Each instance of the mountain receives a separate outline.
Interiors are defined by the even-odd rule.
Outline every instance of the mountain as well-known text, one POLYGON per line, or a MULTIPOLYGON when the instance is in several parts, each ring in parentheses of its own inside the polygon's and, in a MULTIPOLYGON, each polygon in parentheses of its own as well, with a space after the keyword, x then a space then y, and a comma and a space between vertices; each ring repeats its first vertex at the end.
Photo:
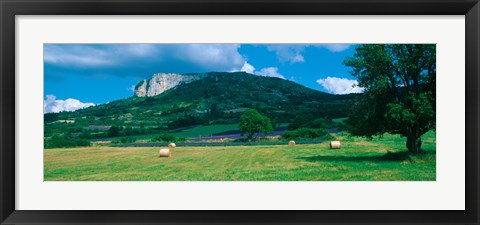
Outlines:
POLYGON ((187 74, 165 73, 159 73, 153 75, 149 80, 145 80, 141 81, 136 85, 134 90, 135 96, 139 97, 143 97, 147 96, 149 97, 161 94, 167 90, 181 84, 188 83, 198 80, 202 78, 204 74, 187 74))
POLYGON ((45 130, 52 133, 56 133, 67 130, 71 133, 89 131, 100 133, 112 125, 130 129, 136 132, 143 132, 152 133, 160 131, 167 131, 202 124, 229 124, 238 122, 240 116, 245 109, 253 107, 276 123, 290 123, 301 117, 308 120, 318 118, 338 118, 346 116, 350 106, 358 94, 334 95, 311 89, 291 81, 278 78, 258 76, 242 72, 227 73, 223 71, 199 74, 155 74, 151 79, 142 81, 137 85, 134 96, 124 99, 71 112, 63 112, 56 114, 45 114, 45 130), (76 121, 73 123, 65 123, 57 121, 76 121))

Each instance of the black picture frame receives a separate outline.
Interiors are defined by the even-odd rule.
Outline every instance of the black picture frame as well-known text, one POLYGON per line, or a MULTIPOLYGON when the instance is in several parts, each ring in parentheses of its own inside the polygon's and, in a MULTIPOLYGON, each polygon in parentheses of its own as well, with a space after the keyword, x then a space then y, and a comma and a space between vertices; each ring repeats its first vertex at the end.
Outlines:
POLYGON ((0 126, 0 218, 1 224, 305 224, 428 224, 479 224, 479 168, 480 161, 478 152, 479 124, 478 116, 479 110, 479 82, 480 4, 478 0, 299 0, 174 0, 106 0, 102 1, 80 0, 0 0, 1 29, 0 42, 0 86, 0 103, 1 107, 0 126), (15 210, 15 33, 15 15, 161 15, 169 15, 465 15, 466 21, 466 122, 466 169, 465 210, 455 211, 413 211, 408 210, 398 211, 67 211, 15 210))

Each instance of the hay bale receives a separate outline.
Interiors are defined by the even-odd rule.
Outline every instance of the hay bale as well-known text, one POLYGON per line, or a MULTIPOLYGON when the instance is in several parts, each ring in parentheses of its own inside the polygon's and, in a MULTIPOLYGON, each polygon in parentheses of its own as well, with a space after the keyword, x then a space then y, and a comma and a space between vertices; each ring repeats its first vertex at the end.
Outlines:
POLYGON ((340 141, 331 141, 330 144, 330 149, 339 149, 341 148, 341 144, 340 141))
POLYGON ((159 154, 160 157, 169 157, 171 156, 171 152, 170 149, 160 149, 159 154))
POLYGON ((168 146, 171 150, 171 148, 175 148, 176 146, 176 144, 175 143, 171 143, 169 144, 168 145, 168 146))
POLYGON ((288 143, 288 146, 295 146, 296 144, 294 140, 290 140, 288 143))

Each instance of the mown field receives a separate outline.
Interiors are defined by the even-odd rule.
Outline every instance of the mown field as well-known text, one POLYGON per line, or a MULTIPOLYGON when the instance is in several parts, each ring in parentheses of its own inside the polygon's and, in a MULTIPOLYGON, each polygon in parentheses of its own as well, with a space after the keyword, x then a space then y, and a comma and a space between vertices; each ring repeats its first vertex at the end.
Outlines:
POLYGON ((46 149, 44 153, 44 180, 49 181, 389 181, 393 180, 414 181, 424 180, 432 181, 436 179, 435 132, 430 132, 423 136, 423 144, 424 154, 412 156, 405 153, 405 139, 395 135, 386 135, 381 138, 377 137, 372 140, 355 137, 337 137, 342 140, 342 149, 328 149, 328 143, 299 145, 291 147, 284 145, 258 146, 200 147, 177 147, 170 158, 158 158, 158 147, 106 147, 98 146, 81 148, 59 149, 46 149))

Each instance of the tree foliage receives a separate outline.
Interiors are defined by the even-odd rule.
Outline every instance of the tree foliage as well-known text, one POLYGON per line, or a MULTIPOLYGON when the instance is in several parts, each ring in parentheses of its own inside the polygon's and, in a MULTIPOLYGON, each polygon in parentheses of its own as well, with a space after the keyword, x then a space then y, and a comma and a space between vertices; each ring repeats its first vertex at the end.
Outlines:
POLYGON ((358 85, 364 89, 364 93, 354 105, 348 123, 352 134, 370 137, 374 135, 380 135, 386 132, 401 135, 407 138, 406 146, 410 152, 417 153, 421 151, 421 136, 429 130, 435 128, 435 110, 436 44, 369 44, 357 46, 355 55, 346 59, 343 64, 352 68, 351 74, 358 79, 358 85))
POLYGON ((242 135, 246 134, 249 139, 252 139, 255 134, 257 135, 261 133, 265 136, 267 133, 271 133, 273 131, 273 127, 270 119, 267 117, 259 113, 257 110, 253 109, 248 109, 243 112, 243 113, 240 118, 239 129, 240 130, 242 135))
POLYGON ((111 126, 108 131, 108 136, 111 137, 119 137, 123 128, 124 127, 115 126, 111 126))

